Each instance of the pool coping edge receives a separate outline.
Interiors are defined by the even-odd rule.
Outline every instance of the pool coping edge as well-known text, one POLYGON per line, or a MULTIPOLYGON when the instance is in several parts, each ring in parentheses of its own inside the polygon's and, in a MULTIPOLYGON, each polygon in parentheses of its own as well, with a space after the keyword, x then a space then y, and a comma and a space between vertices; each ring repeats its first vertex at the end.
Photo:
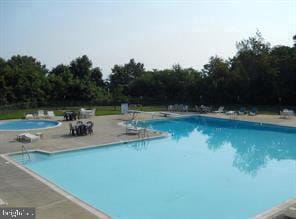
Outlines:
MULTIPOLYGON (((47 186, 51 189, 84 209, 101 219, 110 219, 113 218, 106 213, 96 208, 84 201, 67 191, 60 187, 56 184, 36 173, 25 166, 22 165, 10 157, 14 155, 19 155, 23 153, 19 150, 18 152, 14 152, 2 154, 0 156, 10 164, 12 164, 16 167, 33 177, 35 179, 47 186)), ((134 142, 159 139, 168 137, 169 135, 166 133, 162 133, 158 136, 152 136, 140 139, 134 139, 123 141, 113 142, 105 144, 93 145, 76 148, 65 149, 52 151, 48 151, 39 149, 28 150, 29 153, 34 152, 50 155, 48 156, 62 153, 73 152, 77 151, 84 150, 114 146, 121 144, 125 144, 134 142)))
POLYGON ((101 219, 111 219, 111 217, 105 213, 94 207, 88 204, 82 200, 71 194, 66 191, 54 183, 51 182, 45 178, 34 172, 24 166, 9 158, 9 155, 5 154, 1 154, 0 156, 8 162, 12 164, 18 168, 31 176, 35 179, 37 180, 62 196, 76 204, 91 213, 97 217, 101 219))
POLYGON ((291 205, 296 204, 296 198, 291 198, 271 208, 266 210, 261 213, 258 214, 253 217, 255 219, 266 219, 271 217, 278 213, 286 208, 291 205))
POLYGON ((16 121, 21 120, 30 121, 34 120, 32 121, 48 121, 55 122, 59 123, 57 125, 43 128, 24 129, 13 130, 9 129, 1 129, 0 131, 3 132, 17 132, 34 131, 46 130, 49 129, 56 128, 62 125, 62 122, 56 120, 48 119, 18 119, 16 120, 1 120, 0 122, 3 121, 16 121))

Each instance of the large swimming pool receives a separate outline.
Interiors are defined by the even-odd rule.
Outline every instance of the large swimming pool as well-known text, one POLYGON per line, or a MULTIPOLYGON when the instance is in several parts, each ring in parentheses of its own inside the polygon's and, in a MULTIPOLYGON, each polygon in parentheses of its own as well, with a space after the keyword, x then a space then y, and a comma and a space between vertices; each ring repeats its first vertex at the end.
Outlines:
MULTIPOLYGON (((151 128, 172 133, 170 137, 153 140, 142 141, 105 147, 48 155, 40 153, 31 153, 32 160, 24 163, 26 167, 57 185, 75 196, 115 218, 126 219, 200 218, 204 219, 211 218, 239 219, 249 218, 288 199, 296 196, 296 128, 282 128, 278 126, 201 117, 197 116, 187 118, 158 121, 151 121, 147 125, 151 128)), ((21 156, 13 156, 17 161, 22 163, 21 156)))
POLYGON ((0 131, 23 131, 27 130, 44 129, 56 127, 60 125, 61 123, 56 121, 46 120, 13 120, 9 121, 1 121, 0 124, 0 131))

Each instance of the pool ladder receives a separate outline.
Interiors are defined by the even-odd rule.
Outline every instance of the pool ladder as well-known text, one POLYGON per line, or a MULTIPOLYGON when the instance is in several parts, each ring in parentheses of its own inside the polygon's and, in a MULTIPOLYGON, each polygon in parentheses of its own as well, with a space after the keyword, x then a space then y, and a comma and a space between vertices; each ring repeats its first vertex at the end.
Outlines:
POLYGON ((30 155, 28 151, 24 145, 23 143, 22 145, 22 153, 23 157, 24 155, 28 155, 27 156, 30 161, 31 159, 30 155))

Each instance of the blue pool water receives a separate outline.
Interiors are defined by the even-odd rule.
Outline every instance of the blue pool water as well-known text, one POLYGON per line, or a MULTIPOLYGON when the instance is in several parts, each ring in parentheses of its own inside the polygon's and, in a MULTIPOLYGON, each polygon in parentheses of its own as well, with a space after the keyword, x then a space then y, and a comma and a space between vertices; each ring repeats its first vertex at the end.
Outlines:
POLYGON ((60 123, 56 121, 42 120, 14 120, 12 121, 6 121, 0 122, 0 131, 19 131, 23 130, 40 129, 49 128, 54 127, 59 125, 60 123))
MULTIPOLYGON (((151 122, 145 125, 157 130, 170 132, 173 136, 165 138, 147 141, 142 141, 99 148, 48 155, 41 153, 31 153, 32 160, 23 163, 28 168, 51 181, 72 194, 115 218, 133 219, 194 218, 215 218, 240 219, 249 218, 288 199, 296 196, 296 129, 290 128, 282 128, 270 125, 197 117, 151 122)), ((20 155, 13 158, 22 164, 23 159, 20 155)))

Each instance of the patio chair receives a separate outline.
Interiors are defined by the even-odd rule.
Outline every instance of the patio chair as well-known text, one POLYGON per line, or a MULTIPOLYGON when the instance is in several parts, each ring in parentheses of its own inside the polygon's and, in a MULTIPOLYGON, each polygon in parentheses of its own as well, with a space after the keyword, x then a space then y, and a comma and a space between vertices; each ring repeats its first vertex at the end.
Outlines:
POLYGON ((29 142, 31 143, 40 139, 40 136, 35 135, 30 133, 21 133, 23 134, 19 134, 17 137, 17 141, 22 142, 29 142))
POLYGON ((201 112, 204 113, 210 113, 212 109, 210 108, 212 107, 206 107, 208 106, 201 105, 200 108, 201 112))
POLYGON ((75 129, 72 124, 73 123, 69 123, 70 134, 69 132, 69 134, 74 136, 75 134, 75 129))
POLYGON ((224 113, 227 115, 235 115, 237 113, 235 111, 231 110, 224 113))
POLYGON ((139 127, 135 127, 129 124, 126 126, 126 134, 138 134, 136 135, 140 136, 141 132, 143 129, 139 127))
POLYGON ((280 118, 284 118, 287 119, 295 115, 293 110, 283 109, 285 110, 280 111, 280 118))
POLYGON ((178 110, 179 112, 183 112, 184 108, 184 106, 185 105, 182 104, 178 105, 178 110))
POLYGON ((243 115, 247 114, 247 112, 245 108, 244 107, 240 108, 240 110, 238 112, 239 115, 243 115))
POLYGON ((44 110, 38 110, 37 114, 37 118, 41 119, 39 118, 45 118, 44 110))
POLYGON ((194 107, 196 112, 199 112, 197 113, 201 112, 201 110, 199 106, 195 105, 194 107))
POLYGON ((252 108, 250 112, 248 114, 249 116, 253 116, 257 115, 257 109, 256 108, 252 108))
POLYGON ((47 111, 47 118, 51 119, 55 117, 55 115, 53 111, 47 111))
POLYGON ((34 119, 34 115, 30 113, 31 114, 26 114, 25 117, 25 119, 34 119))
POLYGON ((224 111, 224 106, 221 106, 217 109, 219 110, 214 111, 214 113, 223 113, 224 111))
POLYGON ((173 111, 178 111, 178 104, 174 104, 173 107, 173 111))
POLYGON ((174 109, 173 105, 169 105, 168 107, 168 111, 171 111, 169 112, 174 111, 174 109))
POLYGON ((92 116, 95 116, 95 113, 96 109, 87 109, 81 108, 80 111, 80 118, 88 118, 92 116))
POLYGON ((93 130, 94 124, 92 121, 87 121, 89 122, 86 122, 88 129, 88 134, 91 135, 93 134, 93 130))
POLYGON ((178 116, 181 114, 169 112, 159 112, 159 115, 164 117, 173 116, 178 116))

